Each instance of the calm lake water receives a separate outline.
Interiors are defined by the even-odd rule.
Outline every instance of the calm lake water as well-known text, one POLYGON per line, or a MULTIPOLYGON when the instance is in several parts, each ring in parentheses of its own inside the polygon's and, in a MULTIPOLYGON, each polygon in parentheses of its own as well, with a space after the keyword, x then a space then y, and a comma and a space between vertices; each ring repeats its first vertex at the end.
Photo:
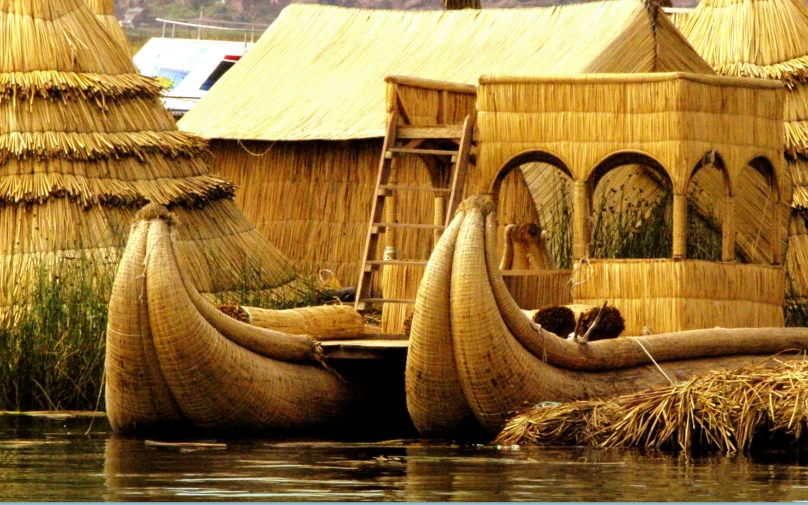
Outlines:
POLYGON ((483 501, 494 500, 565 501, 569 500, 600 501, 689 501, 775 501, 808 500, 808 468, 791 456, 768 457, 776 462, 739 457, 706 457, 685 461, 683 457, 618 450, 469 447, 401 440, 365 444, 312 441, 244 440, 200 440, 201 445, 162 445, 157 441, 129 439, 112 435, 105 419, 96 419, 87 434, 90 419, 52 419, 0 416, 0 498, 9 501, 82 500, 139 501, 251 500, 256 501, 483 501))

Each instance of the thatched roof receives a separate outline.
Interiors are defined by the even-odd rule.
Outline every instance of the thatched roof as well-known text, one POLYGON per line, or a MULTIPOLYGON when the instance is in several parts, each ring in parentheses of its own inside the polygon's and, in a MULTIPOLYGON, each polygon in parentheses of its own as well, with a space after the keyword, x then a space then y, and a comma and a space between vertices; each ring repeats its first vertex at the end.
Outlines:
POLYGON ((205 98, 179 122, 182 129, 209 138, 268 140, 333 140, 383 137, 385 124, 385 75, 402 75, 473 84, 481 74, 533 75, 555 73, 682 71, 712 74, 712 70, 697 54, 654 3, 637 0, 614 0, 602 2, 548 8, 439 11, 394 11, 351 9, 317 5, 289 5, 248 54, 212 88, 205 98))
POLYGON ((86 4, 80 0, 0 0, 0 219, 0 305, 9 304, 9 297, 41 263, 84 254, 91 258, 114 262, 125 241, 129 219, 143 204, 154 202, 172 207, 179 216, 178 238, 182 255, 201 291, 221 291, 235 289, 245 268, 245 258, 256 258, 253 265, 264 286, 276 286, 295 278, 284 257, 264 240, 233 204, 233 184, 209 173, 200 156, 205 148, 204 140, 177 130, 171 115, 160 105, 158 84, 152 79, 139 75, 126 49, 108 36, 86 4))

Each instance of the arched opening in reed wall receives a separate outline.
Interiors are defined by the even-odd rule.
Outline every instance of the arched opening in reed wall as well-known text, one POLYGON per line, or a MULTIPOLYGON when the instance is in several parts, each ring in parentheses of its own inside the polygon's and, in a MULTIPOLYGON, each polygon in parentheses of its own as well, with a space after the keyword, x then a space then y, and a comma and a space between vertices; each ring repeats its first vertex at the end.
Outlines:
POLYGON ((780 205, 781 199, 776 172, 771 162, 764 156, 757 156, 748 161, 739 172, 737 184, 745 190, 738 191, 735 198, 736 228, 738 232, 736 238, 739 252, 745 262, 763 264, 782 264, 782 251, 781 242, 785 224, 780 222, 782 218, 780 205))
MULTIPOLYGON (((498 235, 498 249, 501 253, 505 247, 506 227, 510 224, 521 226, 535 224, 544 235, 539 245, 546 254, 545 260, 528 262, 527 267, 535 269, 554 268, 569 269, 572 264, 572 233, 570 224, 572 219, 572 175, 566 164, 558 157, 545 151, 533 150, 518 154, 503 165, 491 186, 491 193, 496 201, 500 228, 498 235)), ((519 258, 517 254, 511 264, 513 268, 526 266, 524 258, 519 258)), ((512 231, 506 240, 513 240, 512 231)), ((517 243, 522 238, 516 237, 517 243)), ((520 246, 516 244, 517 253, 520 246)))
POLYGON ((725 163, 720 153, 708 150, 691 170, 684 193, 687 197, 686 216, 686 258, 713 261, 730 261, 735 258, 734 245, 734 205, 732 181, 725 163))
POLYGON ((638 151, 621 151, 609 155, 603 159, 590 171, 587 183, 587 198, 589 206, 587 226, 591 237, 591 244, 588 249, 590 256, 596 258, 670 258, 672 253, 672 216, 671 212, 673 187, 670 175, 663 165, 649 154, 638 151))

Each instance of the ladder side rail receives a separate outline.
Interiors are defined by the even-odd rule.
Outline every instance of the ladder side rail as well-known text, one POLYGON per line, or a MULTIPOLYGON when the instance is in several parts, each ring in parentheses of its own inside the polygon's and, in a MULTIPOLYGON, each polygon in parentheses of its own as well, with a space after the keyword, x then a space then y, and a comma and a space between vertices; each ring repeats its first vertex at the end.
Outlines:
POLYGON ((392 158, 387 157, 388 149, 396 143, 396 130, 398 119, 398 113, 394 111, 388 114, 386 135, 382 147, 379 169, 373 197, 364 250, 362 266, 357 286, 356 301, 356 309, 360 308, 361 297, 366 293, 370 293, 372 272, 367 272, 366 261, 375 257, 378 246, 378 230, 374 224, 380 222, 383 213, 386 191, 380 194, 380 187, 387 184, 391 172, 392 158))
POLYGON ((465 118, 462 136, 452 178, 449 204, 446 210, 445 219, 445 226, 449 225, 462 199, 465 183, 476 120, 476 113, 472 113, 465 118))

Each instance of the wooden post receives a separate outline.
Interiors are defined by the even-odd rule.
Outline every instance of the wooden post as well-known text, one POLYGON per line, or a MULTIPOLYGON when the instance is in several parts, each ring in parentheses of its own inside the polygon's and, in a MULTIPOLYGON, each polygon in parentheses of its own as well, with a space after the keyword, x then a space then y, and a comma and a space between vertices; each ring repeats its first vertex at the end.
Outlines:
MULTIPOLYGON (((397 223, 397 198, 396 191, 388 191, 384 204, 384 215, 383 220, 387 223, 397 223)), ((385 250, 392 250, 395 257, 396 255, 395 251, 396 245, 396 230, 393 228, 387 228, 384 230, 385 238, 385 250)), ((388 184, 395 185, 398 179, 397 174, 398 160, 394 158, 391 164, 391 169, 388 184)), ((397 259, 396 257, 390 259, 397 259)))
POLYGON ((735 261, 735 214, 734 197, 728 194, 724 199, 724 211, 722 231, 722 261, 727 262, 731 262, 735 261))
POLYGON ((776 193, 772 195, 774 199, 772 207, 772 217, 771 221, 772 231, 771 237, 772 247, 772 263, 775 265, 782 265, 782 254, 780 226, 781 212, 779 202, 779 198, 776 198, 776 193))
MULTIPOLYGON (((434 198, 434 213, 433 224, 438 225, 444 225, 446 220, 445 213, 445 200, 443 195, 436 195, 434 198)), ((436 229, 434 232, 434 244, 436 245, 440 238, 442 234, 442 230, 436 229)))
POLYGON ((673 225, 672 250, 674 259, 682 259, 686 258, 687 244, 687 195, 674 194, 673 199, 673 225))
POLYGON ((573 188, 573 253, 574 259, 581 259, 589 256, 590 231, 589 226, 589 202, 586 181, 575 180, 573 188))

